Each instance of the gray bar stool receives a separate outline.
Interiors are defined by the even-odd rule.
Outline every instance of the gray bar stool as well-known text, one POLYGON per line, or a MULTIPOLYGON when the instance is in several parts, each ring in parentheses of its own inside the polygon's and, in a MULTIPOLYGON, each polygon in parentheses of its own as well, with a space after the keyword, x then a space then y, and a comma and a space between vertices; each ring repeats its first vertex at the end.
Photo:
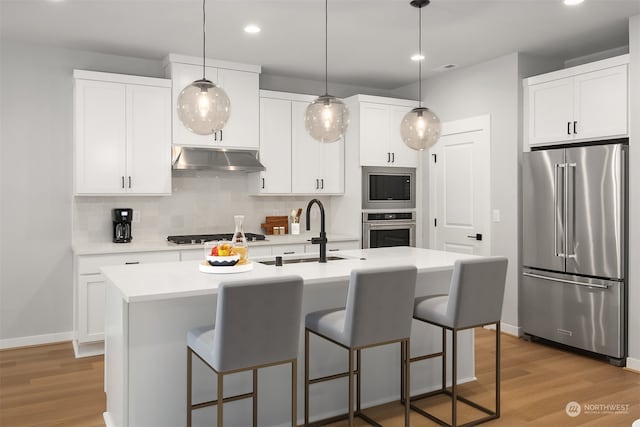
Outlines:
MULTIPOLYGON (((350 427, 356 415, 372 425, 380 425, 361 412, 361 349, 395 343, 401 343, 402 354, 409 354, 413 303, 415 295, 417 269, 413 266, 382 268, 351 271, 346 307, 313 312, 308 314, 305 321, 305 426, 309 426, 309 385, 348 376, 349 380, 349 410, 347 414, 316 422, 312 425, 321 425, 341 419, 348 419, 350 427), (309 344, 310 332, 348 350, 348 372, 313 379, 309 379, 309 344), (354 394, 353 385, 354 375, 357 375, 357 405, 354 413, 354 394), (353 353, 356 352, 357 366, 354 372, 353 353)), ((405 402, 405 426, 409 426, 409 401, 405 402)), ((401 385, 407 387, 404 392, 408 394, 408 368, 401 385)), ((408 359, 402 362, 408 364, 408 359)))
POLYGON ((257 426, 258 369, 291 362, 291 417, 292 427, 297 425, 297 385, 297 364, 303 285, 303 279, 298 276, 283 276, 275 278, 240 281, 221 284, 218 293, 215 327, 207 326, 193 329, 187 332, 187 426, 192 426, 192 410, 217 404, 217 426, 223 426, 223 403, 248 398, 253 399, 253 427, 257 426), (192 404, 192 354, 197 356, 217 374, 217 399, 212 401, 192 404), (253 370, 253 388, 251 393, 223 398, 223 376, 248 370, 253 370))
POLYGON ((457 427, 457 400, 461 401, 489 415, 462 425, 465 426, 479 424, 500 417, 500 323, 504 293, 507 264, 507 257, 484 257, 476 259, 456 261, 454 267, 448 295, 438 295, 416 298, 413 318, 442 328, 442 352, 411 358, 411 362, 442 356, 442 388, 437 390, 409 398, 413 401, 444 393, 452 398, 452 420, 450 424, 414 405, 410 408, 441 425, 457 427), (491 324, 496 324, 495 397, 495 412, 457 394, 457 331, 491 324), (452 381, 451 392, 446 387, 446 330, 452 331, 452 381))

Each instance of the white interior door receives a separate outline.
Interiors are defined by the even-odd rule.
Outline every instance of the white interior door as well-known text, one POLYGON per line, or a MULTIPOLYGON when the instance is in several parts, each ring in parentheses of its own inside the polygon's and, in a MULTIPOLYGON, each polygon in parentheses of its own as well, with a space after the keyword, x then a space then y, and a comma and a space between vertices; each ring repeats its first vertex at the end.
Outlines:
POLYGON ((431 247, 435 249, 479 255, 490 255, 490 119, 488 115, 473 118, 444 123, 442 136, 430 152, 430 201, 431 247))

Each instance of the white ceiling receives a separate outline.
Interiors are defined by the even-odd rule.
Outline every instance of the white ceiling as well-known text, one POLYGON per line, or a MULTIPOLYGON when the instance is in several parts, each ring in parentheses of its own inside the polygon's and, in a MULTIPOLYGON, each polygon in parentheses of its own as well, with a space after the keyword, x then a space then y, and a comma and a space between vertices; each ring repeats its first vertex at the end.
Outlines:
MULTIPOLYGON (((423 11, 423 44, 426 55, 425 76, 433 69, 449 63, 465 66, 517 51, 569 59, 628 44, 628 17, 640 13, 640 0, 587 0, 577 7, 567 7, 559 0, 433 0, 423 11)), ((199 56, 202 48, 201 0, 0 0, 0 37, 56 46, 151 59, 162 59, 168 52, 199 56)), ((264 73, 320 80, 324 80, 324 1, 318 0, 207 0, 207 57, 262 65, 264 73), (263 29, 259 35, 247 35, 242 28, 249 23, 256 23, 263 29)), ((329 0, 329 81, 386 89, 392 89, 415 82, 418 65, 408 59, 417 50, 418 11, 405 0, 329 0)))

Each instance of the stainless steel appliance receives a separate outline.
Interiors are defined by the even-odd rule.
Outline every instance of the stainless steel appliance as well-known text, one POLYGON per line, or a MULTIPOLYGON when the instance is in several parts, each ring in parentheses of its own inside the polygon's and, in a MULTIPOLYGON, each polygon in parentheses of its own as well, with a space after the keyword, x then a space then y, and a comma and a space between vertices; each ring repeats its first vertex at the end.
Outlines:
POLYGON ((523 274, 519 296, 520 323, 525 334, 607 356, 612 364, 622 365, 626 356, 627 198, 627 145, 619 143, 533 151, 524 155, 523 175, 523 274))
MULTIPOLYGON (((167 236, 167 241, 172 244, 182 245, 191 244, 201 244, 205 242, 226 240, 230 241, 233 237, 233 233, 219 233, 215 234, 208 234, 186 235, 167 236)), ((265 240, 265 236, 261 234, 249 233, 244 233, 248 241, 256 241, 265 240)))
POLYGON ((410 246, 415 247, 416 223, 414 212, 396 212, 378 213, 364 212, 363 217, 362 236, 363 248, 367 249, 372 248, 402 246, 410 246))
POLYGON ((129 208, 114 208, 112 212, 113 236, 112 241, 115 243, 128 243, 132 241, 131 226, 133 211, 129 208))
POLYGON ((404 209, 415 209, 416 205, 416 168, 379 167, 362 167, 362 209, 391 209, 395 210, 404 209))

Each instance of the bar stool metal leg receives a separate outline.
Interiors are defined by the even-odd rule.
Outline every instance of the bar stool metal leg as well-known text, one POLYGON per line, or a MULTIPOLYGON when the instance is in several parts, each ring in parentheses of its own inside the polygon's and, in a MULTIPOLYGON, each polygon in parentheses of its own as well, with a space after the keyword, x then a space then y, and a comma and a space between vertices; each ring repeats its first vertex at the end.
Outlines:
POLYGON ((305 379, 304 402, 304 425, 307 426, 309 425, 309 334, 309 330, 305 328, 305 379))
POLYGON ((217 395, 218 399, 217 410, 217 427, 223 427, 223 409, 224 403, 223 398, 224 400, 223 393, 223 374, 219 373, 218 372, 217 377, 218 384, 217 385, 217 395))
POLYGON ((441 328, 442 332, 442 389, 443 391, 447 389, 446 380, 446 367, 447 363, 446 362, 447 358, 446 345, 446 330, 445 328, 441 328))
POLYGON ((356 367, 357 383, 357 393, 356 410, 356 414, 360 415, 361 411, 361 370, 360 372, 361 366, 361 351, 359 348, 356 352, 357 363, 356 367))
POLYGON ((291 363, 292 386, 291 388, 292 398, 291 405, 292 405, 291 409, 292 427, 297 427, 297 359, 293 359, 291 363))
POLYGON ((457 331, 454 329, 452 332, 452 390, 452 426, 457 426, 457 362, 457 331))
POLYGON ((192 352, 191 348, 187 347, 187 409, 187 424, 186 422, 187 427, 192 427, 192 352))
POLYGON ((405 427, 409 427, 410 407, 410 399, 407 397, 410 396, 410 341, 409 339, 404 342, 404 356, 405 354, 404 363, 403 382, 404 388, 403 392, 406 397, 404 402, 405 408, 405 427))
POLYGON ((252 398, 253 412, 253 427, 257 427, 258 411, 258 380, 257 369, 252 369, 253 385, 253 394, 252 398))
POLYGON ((348 418, 349 426, 352 426, 354 421, 354 396, 353 381, 354 377, 353 368, 353 355, 354 351, 351 349, 348 350, 349 358, 348 368, 349 370, 349 394, 348 398, 349 404, 349 416, 348 418))
POLYGON ((495 404, 495 413, 496 417, 500 417, 500 358, 501 360, 500 339, 501 323, 499 320, 496 324, 496 350, 495 348, 496 356, 496 365, 495 380, 496 378, 495 397, 496 401, 495 404))

